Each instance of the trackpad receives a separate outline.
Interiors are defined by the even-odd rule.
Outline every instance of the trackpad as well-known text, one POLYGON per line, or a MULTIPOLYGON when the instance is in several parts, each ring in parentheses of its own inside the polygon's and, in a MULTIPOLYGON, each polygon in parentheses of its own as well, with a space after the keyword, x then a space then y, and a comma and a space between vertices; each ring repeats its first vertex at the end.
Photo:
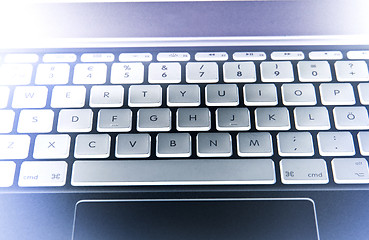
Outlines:
POLYGON ((213 200, 208 199, 204 200, 153 200, 81 201, 76 205, 76 210, 73 240, 117 239, 134 240, 240 240, 256 239, 271 240, 290 239, 311 240, 318 239, 318 234, 314 202, 308 199, 249 199, 213 200))

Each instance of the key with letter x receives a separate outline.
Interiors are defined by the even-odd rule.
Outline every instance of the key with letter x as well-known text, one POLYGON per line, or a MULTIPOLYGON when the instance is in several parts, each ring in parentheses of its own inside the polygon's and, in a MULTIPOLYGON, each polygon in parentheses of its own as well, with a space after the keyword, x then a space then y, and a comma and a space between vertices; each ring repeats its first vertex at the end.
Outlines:
POLYGON ((35 145, 34 149, 33 156, 36 159, 59 159, 57 158, 63 159, 68 157, 69 155, 70 143, 71 139, 69 135, 65 134, 47 134, 43 135, 44 134, 36 136, 35 145))

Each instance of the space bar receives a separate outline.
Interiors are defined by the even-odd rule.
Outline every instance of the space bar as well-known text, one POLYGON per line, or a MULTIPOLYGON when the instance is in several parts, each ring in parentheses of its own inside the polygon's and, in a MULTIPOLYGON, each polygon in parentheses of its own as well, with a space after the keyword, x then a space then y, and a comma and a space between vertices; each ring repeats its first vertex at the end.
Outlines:
POLYGON ((73 165, 71 184, 74 186, 114 186, 147 185, 202 185, 247 184, 274 184, 276 180, 275 175, 274 162, 270 159, 199 159, 187 160, 126 160, 104 161, 93 161, 91 160, 75 161, 73 165))

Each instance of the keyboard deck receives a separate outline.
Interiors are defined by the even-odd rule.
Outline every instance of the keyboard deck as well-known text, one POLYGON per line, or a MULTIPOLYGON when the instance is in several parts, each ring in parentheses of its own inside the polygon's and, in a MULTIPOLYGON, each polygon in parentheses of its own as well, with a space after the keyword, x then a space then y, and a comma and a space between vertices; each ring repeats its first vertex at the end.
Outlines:
POLYGON ((368 113, 369 97, 369 46, 279 46, 273 47, 114 48, 96 49, 29 49, 0 52, 0 190, 23 189, 30 187, 59 189, 104 186, 209 185, 307 186, 314 185, 335 187, 354 183, 365 187, 369 182, 368 158, 369 154, 369 120, 368 113))

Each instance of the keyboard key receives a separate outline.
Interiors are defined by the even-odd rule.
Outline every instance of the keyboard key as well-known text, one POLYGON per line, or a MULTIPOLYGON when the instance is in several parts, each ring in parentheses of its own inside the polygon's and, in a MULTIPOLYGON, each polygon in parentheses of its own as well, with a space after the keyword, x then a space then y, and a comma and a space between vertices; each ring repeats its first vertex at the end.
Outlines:
POLYGON ((8 104, 8 101, 10 93, 10 89, 8 87, 4 86, 0 86, 0 108, 6 108, 8 104))
POLYGON ((289 130, 290 128, 290 122, 288 109, 283 107, 275 107, 273 108, 256 108, 255 113, 256 125, 256 129, 262 131, 289 130))
POLYGON ((335 125, 338 130, 365 130, 369 129, 369 119, 367 109, 364 107, 335 107, 333 110, 333 114, 335 122, 335 125))
POLYGON ((33 68, 34 67, 30 64, 2 64, 4 65, 0 65, 0 85, 26 85, 30 84, 32 76, 33 68))
POLYGON ((211 126, 210 112, 208 108, 179 108, 177 111, 176 117, 177 123, 176 121, 177 130, 180 131, 206 131, 210 130, 211 126))
POLYGON ((186 64, 186 81, 189 83, 215 83, 219 81, 218 67, 217 63, 213 62, 191 62, 186 64))
POLYGON ((12 131, 15 117, 15 112, 12 110, 0 110, 0 117, 1 115, 0 122, 0 133, 9 133, 12 131))
POLYGON ((150 53, 121 53, 119 56, 119 61, 122 62, 147 62, 152 61, 152 54, 150 53))
POLYGON ((369 174, 368 163, 366 159, 362 158, 334 158, 332 161, 332 165, 333 175, 335 183, 340 184, 352 184, 369 183, 369 174))
POLYGON ((36 136, 35 143, 33 154, 33 158, 38 159, 64 159, 69 157, 69 154, 71 138, 69 135, 65 134, 41 134, 36 136))
POLYGON ((68 53, 66 54, 45 54, 43 57, 43 62, 47 63, 56 62, 58 63, 61 62, 71 63, 76 61, 77 59, 77 58, 76 54, 68 53))
POLYGON ((233 59, 236 61, 251 61, 266 60, 266 53, 264 52, 235 52, 233 55, 233 59))
POLYGON ((239 103, 238 88, 236 84, 222 84, 210 85, 210 84, 206 86, 205 91, 205 95, 206 105, 209 106, 237 106, 239 103))
POLYGON ((69 80, 70 68, 69 64, 58 63, 56 64, 39 64, 37 68, 37 71, 35 80, 35 84, 42 85, 52 85, 63 84, 67 84, 69 80))
POLYGON ((101 109, 98 114, 97 131, 100 132, 128 132, 131 130, 132 120, 132 111, 129 109, 101 109))
POLYGON ((86 91, 86 87, 82 86, 55 86, 52 93, 51 104, 50 104, 52 108, 81 108, 85 105, 86 91))
POLYGON ((31 138, 27 135, 0 135, 0 159, 24 159, 28 157, 30 142, 31 138))
POLYGON ((255 64, 252 62, 227 62, 223 64, 224 83, 225 82, 229 83, 234 82, 255 82, 256 80, 256 75, 255 64))
POLYGON ((162 52, 157 55, 157 60, 160 61, 189 61, 191 57, 189 53, 185 52, 162 52))
POLYGON ((272 156, 273 154, 273 147, 271 135, 272 134, 265 132, 242 133, 244 132, 237 134, 237 143, 238 155, 242 157, 265 157, 272 156))
POLYGON ((309 58, 312 60, 339 60, 343 58, 343 56, 342 52, 338 51, 313 51, 309 53, 309 58))
POLYGON ((355 155, 355 149, 352 136, 350 132, 319 132, 317 136, 318 143, 320 155, 325 156, 351 156, 355 155))
POLYGON ((277 92, 276 88, 274 84, 245 84, 243 89, 244 95, 244 102, 246 106, 273 106, 278 104, 277 92))
POLYGON ((352 60, 365 59, 369 59, 369 51, 365 50, 360 51, 360 50, 358 51, 348 51, 347 54, 347 58, 352 60))
POLYGON ((21 187, 42 187, 40 186, 47 187, 45 186, 59 187, 64 186, 66 182, 67 169, 68 167, 66 161, 24 161, 21 166, 19 179, 17 184, 21 187))
POLYGON ((148 134, 142 133, 144 134, 118 134, 116 141, 116 145, 115 156, 118 158, 146 158, 150 156, 151 152, 151 142, 150 135, 148 134))
POLYGON ((276 181, 275 175, 274 162, 270 159, 249 159, 245 160, 233 159, 218 159, 213 161, 206 159, 196 159, 166 160, 142 160, 138 161, 134 160, 115 161, 75 161, 73 165, 71 184, 74 186, 105 186, 154 185, 214 185, 255 184, 274 184, 276 181), (100 174, 90 174, 97 171, 100 174))
POLYGON ((369 76, 368 67, 365 61, 337 61, 335 64, 336 74, 337 80, 341 82, 350 81, 369 81, 369 76))
POLYGON ((131 85, 129 89, 129 101, 128 105, 131 107, 160 107, 162 104, 162 90, 161 86, 157 85, 131 85))
POLYGON ((84 53, 83 55, 82 53, 81 60, 83 62, 113 62, 115 57, 114 54, 110 53, 84 53))
POLYGON ((171 111, 167 108, 159 108, 155 109, 139 109, 137 113, 137 131, 142 132, 146 131, 150 132, 155 131, 170 131, 171 129, 171 111))
POLYGON ((60 110, 59 115, 57 129, 58 132, 90 132, 92 129, 92 125, 93 113, 91 109, 83 109, 75 110, 67 109, 64 109, 60 110))
POLYGON ((120 86, 92 86, 90 96, 90 107, 119 107, 123 106, 124 91, 123 87, 119 85, 120 86))
POLYGON ((190 134, 186 133, 160 133, 157 135, 156 142, 156 156, 159 157, 190 157, 192 153, 191 148, 192 147, 191 142, 191 138, 190 134))
POLYGON ((195 54, 195 60, 198 61, 227 61, 228 59, 228 54, 225 52, 199 52, 195 54))
POLYGON ((282 93, 282 96, 283 104, 288 106, 299 105, 316 105, 317 102, 316 97, 315 89, 313 85, 314 84, 283 84, 281 89, 282 93))
POLYGON ((251 126, 250 125, 250 113, 248 109, 246 108, 218 108, 216 111, 216 129, 219 131, 245 131, 250 130, 251 126))
POLYGON ((148 82, 151 83, 180 83, 181 81, 181 65, 178 63, 151 63, 149 66, 148 78, 148 82))
POLYGON ((110 149, 111 139, 109 135, 107 134, 79 134, 76 138, 74 156, 76 158, 108 158, 110 154, 110 149))
POLYGON ((271 59, 274 60, 303 60, 305 57, 303 52, 299 51, 276 51, 271 53, 271 59))
POLYGON ((39 58, 40 57, 36 54, 7 54, 4 59, 4 62, 9 63, 34 63, 38 62, 39 58))
POLYGON ((13 185, 14 177, 15 176, 16 164, 12 161, 1 161, 0 164, 0 187, 9 187, 13 185))
POLYGON ((328 111, 326 107, 296 107, 294 111, 295 125, 297 130, 329 130, 330 128, 330 123, 329 118, 328 111))
POLYGON ((312 137, 310 133, 308 132, 282 132, 277 134, 277 141, 278 151, 280 156, 313 156, 314 154, 314 150, 312 137))
POLYGON ((332 81, 332 77, 329 63, 326 61, 301 61, 297 64, 299 79, 302 82, 328 82, 332 81))
POLYGON ((326 163, 324 159, 282 159, 280 162, 281 180, 283 184, 327 184, 329 181, 326 163))
POLYGON ((54 118, 54 113, 52 110, 46 109, 48 110, 23 110, 20 112, 17 130, 20 133, 48 133, 52 131, 54 118))
POLYGON ((171 107, 192 106, 199 106, 200 104, 200 87, 197 85, 169 85, 167 89, 167 105, 171 107))
POLYGON ((113 63, 111 70, 111 79, 110 79, 112 84, 138 84, 143 83, 144 79, 144 65, 141 63, 113 63))
POLYGON ((360 153, 364 156, 369 156, 369 132, 359 132, 357 135, 359 147, 360 149, 360 153))
POLYGON ((200 157, 228 157, 232 155, 232 142, 231 135, 228 133, 198 133, 197 136, 197 155, 200 157))
POLYGON ((320 85, 320 89, 321 99, 323 105, 354 105, 355 103, 355 98, 352 85, 348 83, 324 83, 320 85))
POLYGON ((76 64, 75 69, 74 67, 73 83, 76 84, 103 84, 106 82, 107 72, 107 65, 103 63, 96 63, 94 64, 84 63, 82 64, 76 64))
POLYGON ((262 62, 260 65, 261 76, 261 80, 264 82, 292 82, 294 81, 294 77, 293 70, 291 62, 287 61, 276 61, 272 62, 262 62))
POLYGON ((360 102, 364 105, 369 105, 369 83, 362 83, 358 84, 358 89, 360 100, 360 102))
POLYGON ((25 87, 21 86, 23 87, 16 87, 14 93, 12 105, 13 108, 44 108, 46 105, 48 91, 47 87, 43 86, 34 86, 30 87, 30 86, 25 87))

